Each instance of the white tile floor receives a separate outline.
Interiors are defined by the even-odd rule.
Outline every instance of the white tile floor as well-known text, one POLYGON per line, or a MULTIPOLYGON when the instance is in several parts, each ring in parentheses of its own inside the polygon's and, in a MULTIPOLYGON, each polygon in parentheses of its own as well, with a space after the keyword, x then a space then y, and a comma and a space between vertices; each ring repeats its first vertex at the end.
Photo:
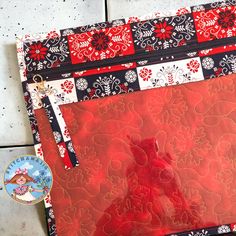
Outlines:
MULTIPOLYGON (((18 155, 25 154, 32 154, 34 150, 30 147, 14 148, 1 148, 1 146, 8 146, 32 144, 32 138, 28 120, 22 96, 16 56, 15 35, 36 32, 44 32, 53 28, 64 28, 104 21, 105 19, 105 0, 52 0, 48 1, 42 0, 26 0, 22 1, 16 0, 0 0, 0 56, 1 60, 0 67, 0 164, 0 185, 2 185, 3 171, 7 164, 18 155)), ((27 207, 16 203, 11 200, 2 189, 0 192, 0 236, 42 236, 47 235, 44 217, 44 210, 42 204, 31 207, 27 207), (18 217, 23 215, 25 217, 18 217)), ((145 14, 162 9, 162 10, 176 8, 186 5, 187 6, 210 2, 215 0, 184 0, 180 1, 166 0, 107 0, 108 4, 108 16, 109 20, 119 18, 145 14)))
POLYGON ((14 0, 0 0, 0 59, 1 57, 0 69, 0 146, 7 145, 32 144, 32 137, 23 100, 16 56, 15 35, 30 33, 46 32, 54 28, 58 28, 60 29, 104 21, 105 17, 105 13, 104 0, 66 0, 52 0, 48 1, 42 0, 26 0, 22 1, 14 0))
POLYGON ((176 0, 123 0, 108 0, 108 10, 109 8, 108 15, 109 19, 115 19, 132 16, 139 16, 158 11, 163 10, 161 11, 176 9, 180 7, 186 6, 190 6, 208 3, 218 1, 216 0, 180 0, 182 1, 176 0))
MULTIPOLYGON (((99 22, 105 20, 105 7, 103 0, 52 0, 48 1, 42 0, 26 0, 22 1, 16 0, 0 0, 0 59, 1 57, 0 69, 0 146, 8 146, 32 144, 32 137, 26 111, 23 100, 16 55, 15 35, 36 32, 44 32, 54 28, 60 29, 99 22)), ((5 190, 0 190, 0 236, 42 236, 47 235, 45 220, 43 202, 33 206, 25 206, 17 203, 10 199, 5 190)), ((33 154, 34 152, 32 147, 13 148, 0 148, 0 186, 3 186, 3 172, 10 161, 16 158, 16 156, 26 154, 33 154)))

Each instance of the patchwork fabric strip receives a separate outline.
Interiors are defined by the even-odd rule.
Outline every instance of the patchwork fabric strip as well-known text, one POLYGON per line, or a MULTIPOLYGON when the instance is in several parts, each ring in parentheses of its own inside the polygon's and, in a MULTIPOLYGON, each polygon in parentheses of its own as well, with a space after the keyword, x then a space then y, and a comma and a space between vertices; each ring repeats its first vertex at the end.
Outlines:
POLYGON ((78 165, 78 161, 76 158, 72 142, 71 141, 70 135, 63 118, 62 119, 62 114, 60 110, 59 106, 56 105, 55 101, 51 100, 55 97, 50 98, 50 96, 46 96, 41 99, 44 108, 49 119, 50 124, 52 128, 56 143, 66 168, 70 168, 74 166, 78 165))
POLYGON ((191 236, 206 235, 210 236, 223 235, 234 235, 234 234, 236 231, 236 225, 234 224, 230 224, 226 225, 222 225, 214 227, 197 230, 194 230, 180 233, 170 234, 166 236, 191 236))
MULTIPOLYGON (((60 109, 60 105, 63 105, 132 92, 206 80, 236 73, 236 2, 232 0, 225 1, 185 8, 181 8, 175 11, 167 12, 158 12, 142 17, 131 17, 127 19, 122 19, 85 26, 60 30, 53 30, 45 34, 28 35, 17 38, 17 49, 20 72, 27 110, 33 135, 35 150, 38 157, 43 158, 43 148, 41 144, 38 128, 38 122, 35 116, 35 110, 43 108, 48 118, 57 147, 66 169, 70 169, 79 165, 79 156, 76 156, 70 134, 60 109)), ((49 195, 45 202, 50 235, 56 235, 55 221, 49 195)), ((195 235, 192 231, 186 234, 173 234, 176 235, 195 235)))

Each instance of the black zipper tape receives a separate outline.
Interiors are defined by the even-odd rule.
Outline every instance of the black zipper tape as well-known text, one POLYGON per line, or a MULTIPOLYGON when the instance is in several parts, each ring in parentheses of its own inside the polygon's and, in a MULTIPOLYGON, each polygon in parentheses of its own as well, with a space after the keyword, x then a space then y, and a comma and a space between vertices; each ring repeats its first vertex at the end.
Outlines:
POLYGON ((236 44, 236 37, 231 37, 227 38, 220 39, 199 43, 194 43, 187 45, 182 46, 175 48, 170 48, 162 50, 144 52, 131 55, 112 58, 96 61, 92 61, 79 64, 73 64, 65 65, 61 67, 46 69, 39 71, 30 72, 27 76, 27 82, 33 82, 32 79, 35 74, 39 74, 47 80, 46 76, 49 75, 59 74, 63 74, 81 71, 103 67, 122 64, 147 60, 161 60, 161 58, 169 57, 174 56, 185 53, 187 54, 193 52, 209 49, 232 44, 236 44))

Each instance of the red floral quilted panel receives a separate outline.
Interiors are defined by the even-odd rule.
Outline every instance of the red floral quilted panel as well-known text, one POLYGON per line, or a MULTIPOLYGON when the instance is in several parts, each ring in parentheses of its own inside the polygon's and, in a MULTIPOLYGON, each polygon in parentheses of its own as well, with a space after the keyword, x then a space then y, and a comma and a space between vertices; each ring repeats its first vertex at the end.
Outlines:
POLYGON ((217 225, 235 221, 236 213, 235 208, 236 196, 233 190, 236 183, 235 159, 236 127, 235 119, 236 103, 236 76, 232 75, 227 77, 184 85, 144 91, 127 95, 122 95, 67 105, 62 105, 61 109, 73 141, 75 151, 80 157, 80 167, 68 171, 64 170, 63 162, 57 161, 59 157, 53 135, 50 131, 49 122, 43 110, 36 110, 37 119, 40 124, 39 130, 46 160, 52 169, 54 177, 54 186, 52 190, 52 202, 57 223, 57 230, 59 236, 94 235, 100 236, 117 235, 134 235, 161 236, 168 233, 217 225))

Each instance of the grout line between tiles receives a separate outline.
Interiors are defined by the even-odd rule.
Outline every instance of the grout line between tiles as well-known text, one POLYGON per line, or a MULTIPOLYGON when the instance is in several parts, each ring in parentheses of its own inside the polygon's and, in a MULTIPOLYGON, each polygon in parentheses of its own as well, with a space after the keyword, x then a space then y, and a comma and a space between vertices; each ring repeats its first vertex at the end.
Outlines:
POLYGON ((0 149, 5 149, 14 148, 29 147, 33 147, 33 144, 25 144, 23 145, 8 145, 0 146, 0 149))
POLYGON ((103 0, 105 1, 105 21, 108 21, 108 5, 107 0, 103 0))

